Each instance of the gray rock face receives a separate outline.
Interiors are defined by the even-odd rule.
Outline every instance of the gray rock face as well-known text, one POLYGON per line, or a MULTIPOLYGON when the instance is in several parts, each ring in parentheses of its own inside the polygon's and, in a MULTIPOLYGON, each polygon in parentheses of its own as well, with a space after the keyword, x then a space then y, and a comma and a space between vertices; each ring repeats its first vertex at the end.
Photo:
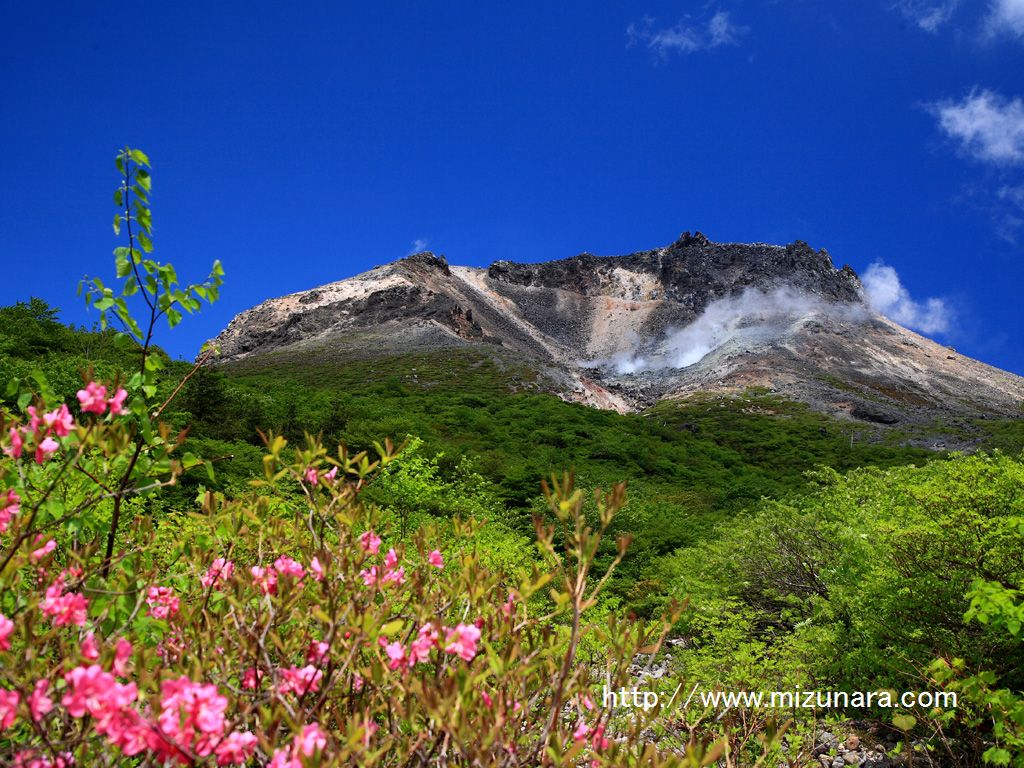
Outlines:
POLYGON ((789 245, 713 243, 700 233, 686 233, 669 246, 622 256, 583 255, 537 264, 496 261, 486 270, 452 265, 431 253, 420 253, 345 280, 265 302, 237 316, 215 340, 222 364, 283 350, 316 360, 328 354, 376 356, 470 347, 523 360, 542 371, 551 389, 567 399, 622 411, 644 408, 661 399, 687 397, 699 392, 736 392, 762 386, 841 417, 883 427, 962 416, 1021 415, 1024 379, 961 356, 876 314, 865 301, 859 279, 849 266, 837 270, 827 252, 798 241, 789 245))

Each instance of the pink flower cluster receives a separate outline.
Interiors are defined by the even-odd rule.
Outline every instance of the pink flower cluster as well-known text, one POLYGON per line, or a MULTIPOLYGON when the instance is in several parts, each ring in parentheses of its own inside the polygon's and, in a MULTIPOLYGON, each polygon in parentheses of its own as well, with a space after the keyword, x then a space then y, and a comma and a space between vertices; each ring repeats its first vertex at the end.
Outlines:
MULTIPOLYGON (((257 587, 265 594, 276 594, 279 578, 293 579, 297 587, 302 584, 306 571, 301 563, 287 556, 282 555, 275 560, 271 567, 251 566, 250 572, 257 587)), ((316 557, 309 566, 315 580, 320 581, 324 576, 324 570, 322 565, 316 557)))
POLYGON ((20 507, 21 497, 12 489, 7 490, 6 497, 0 498, 0 533, 5 533, 13 517, 20 512, 20 507))
POLYGON ((333 484, 336 479, 339 467, 335 466, 321 475, 315 467, 308 467, 304 474, 304 478, 307 483, 312 486, 316 487, 321 479, 329 484, 333 484))
MULTIPOLYGON (((30 559, 34 562, 39 562, 56 549, 56 543, 54 539, 49 539, 46 543, 34 550, 30 554, 30 559)), ((42 534, 36 537, 35 543, 38 544, 43 538, 42 534)))
POLYGON ((250 732, 232 732, 225 735, 226 723, 224 715, 228 702, 213 685, 196 683, 184 676, 162 681, 160 693, 160 711, 155 723, 149 721, 134 708, 139 693, 134 683, 119 683, 112 674, 95 664, 88 666, 80 665, 64 675, 68 688, 60 703, 72 717, 92 716, 94 730, 130 757, 149 751, 161 762, 193 763, 192 755, 203 757, 214 755, 218 766, 244 764, 254 752, 257 740, 250 732))
POLYGON ((73 755, 69 752, 63 752, 51 757, 33 749, 26 749, 15 754, 12 768, 72 768, 75 764, 73 755))
POLYGON ((59 408, 41 415, 34 406, 28 406, 29 423, 19 428, 10 426, 8 434, 10 444, 4 448, 4 453, 11 458, 18 458, 22 455, 26 442, 33 442, 35 446, 35 462, 41 465, 61 446, 54 437, 66 437, 75 426, 73 417, 64 403, 59 408))
MULTIPOLYGON (((374 565, 359 572, 365 586, 372 586, 378 584, 401 584, 405 582, 405 572, 404 567, 398 567, 398 555, 392 547, 385 556, 383 570, 374 565)), ((375 544, 379 549, 379 538, 375 544)))
MULTIPOLYGON (((8 444, 2 450, 8 457, 16 459, 22 456, 27 443, 35 445, 34 456, 36 463, 42 464, 60 448, 60 444, 56 438, 67 437, 75 427, 75 419, 65 403, 58 408, 40 415, 35 406, 29 406, 26 410, 29 417, 29 422, 21 427, 10 427, 8 431, 8 444)), ((118 415, 124 413, 124 402, 128 393, 120 387, 112 397, 106 398, 107 388, 95 382, 89 382, 84 389, 78 391, 77 396, 83 412, 89 412, 102 415, 109 406, 111 415, 118 415)))
POLYGON ((224 558, 217 558, 213 562, 205 574, 200 578, 200 582, 203 587, 207 589, 220 589, 223 582, 231 579, 234 571, 234 563, 224 558))
POLYGON ((293 693, 299 696, 318 691, 323 675, 322 671, 311 664, 301 668, 295 666, 279 669, 279 675, 280 680, 277 686, 278 693, 283 694, 293 693))
POLYGON ((180 608, 180 600, 175 594, 173 588, 167 587, 151 586, 148 591, 146 601, 149 606, 149 615, 158 619, 168 619, 176 615, 180 608))
POLYGON ((87 617, 88 600, 79 593, 67 591, 66 578, 68 574, 75 575, 69 571, 64 571, 57 578, 47 589, 43 600, 40 604, 41 609, 44 614, 51 617, 55 626, 61 626, 71 624, 84 627, 87 617))
POLYGON ((304 726, 301 733, 296 735, 290 748, 283 748, 275 751, 267 768, 303 768, 303 758, 313 757, 324 750, 327 744, 327 738, 316 723, 304 726))
POLYGON ((11 646, 10 637, 13 634, 14 626, 13 622, 7 617, 0 613, 0 651, 4 651, 9 650, 11 646))
POLYGON ((388 642, 387 638, 382 636, 378 641, 383 648, 388 658, 388 665, 390 670, 400 670, 408 668, 417 663, 429 661, 431 649, 441 647, 441 633, 445 635, 443 651, 458 656, 466 661, 471 661, 476 655, 481 634, 480 629, 474 624, 459 623, 455 628, 438 628, 432 624, 424 624, 418 632, 416 639, 412 641, 408 652, 400 641, 388 642))
POLYGON ((375 534, 371 529, 359 535, 360 546, 366 554, 375 555, 378 553, 382 542, 381 538, 375 534))
POLYGON ((111 398, 106 398, 107 391, 106 387, 95 382, 89 382, 85 387, 76 393, 83 413, 94 413, 98 415, 103 415, 109 405, 111 415, 119 415, 124 412, 123 405, 128 393, 123 388, 119 388, 111 398))

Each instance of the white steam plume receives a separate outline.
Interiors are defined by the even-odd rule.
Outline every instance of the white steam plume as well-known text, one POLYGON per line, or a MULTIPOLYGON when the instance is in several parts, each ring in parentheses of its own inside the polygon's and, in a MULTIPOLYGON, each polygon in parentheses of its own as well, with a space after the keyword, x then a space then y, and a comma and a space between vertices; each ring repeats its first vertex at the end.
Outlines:
POLYGON ((768 292, 748 287, 740 294, 725 297, 711 302, 694 322, 680 329, 669 329, 665 339, 654 353, 644 357, 628 352, 621 353, 608 362, 621 374, 635 373, 647 370, 671 368, 685 368, 698 362, 708 354, 741 333, 752 337, 779 334, 795 321, 813 314, 825 314, 852 321, 866 318, 867 314, 863 306, 857 304, 849 305, 830 302, 790 287, 781 287, 768 292))

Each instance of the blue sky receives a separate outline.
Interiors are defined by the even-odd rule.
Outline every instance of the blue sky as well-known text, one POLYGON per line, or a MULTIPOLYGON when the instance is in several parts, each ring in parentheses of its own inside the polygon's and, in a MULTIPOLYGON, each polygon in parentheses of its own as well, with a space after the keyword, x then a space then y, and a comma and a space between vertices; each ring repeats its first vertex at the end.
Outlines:
POLYGON ((156 256, 174 263, 183 277, 202 278, 215 257, 228 271, 222 301, 158 340, 174 354, 190 357, 236 313, 266 298, 336 280, 402 256, 421 244, 460 264, 483 266, 495 259, 538 261, 587 252, 613 255, 667 244, 685 230, 701 230, 713 240, 787 242, 802 238, 864 274, 872 264, 889 313, 982 360, 1024 374, 1024 344, 1020 343, 1024 247, 1024 0, 724 0, 701 3, 637 2, 404 3, 142 3, 117 9, 82 3, 8 3, 0 17, 0 261, 0 303, 38 295, 59 306, 66 321, 92 323, 74 289, 84 273, 112 278, 113 154, 125 142, 143 148, 153 159, 156 256))

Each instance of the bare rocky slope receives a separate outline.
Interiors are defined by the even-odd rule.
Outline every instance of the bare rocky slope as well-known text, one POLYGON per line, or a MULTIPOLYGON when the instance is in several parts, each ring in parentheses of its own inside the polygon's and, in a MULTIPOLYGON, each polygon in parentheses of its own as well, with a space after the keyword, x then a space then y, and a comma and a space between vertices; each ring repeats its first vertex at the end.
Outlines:
POLYGON ((788 246, 714 243, 699 233, 686 233, 667 247, 616 257, 584 255, 535 265, 498 261, 486 269, 454 266, 426 251, 338 282, 267 301, 238 315, 215 340, 221 365, 287 349, 290 359, 320 359, 326 352, 378 356, 469 347, 536 365, 550 389, 567 399, 622 411, 644 409, 659 400, 764 387, 833 415, 883 425, 940 425, 945 418, 1020 417, 1024 394, 1024 379, 963 356, 874 313, 852 268, 836 269, 827 253, 799 241, 788 246))

